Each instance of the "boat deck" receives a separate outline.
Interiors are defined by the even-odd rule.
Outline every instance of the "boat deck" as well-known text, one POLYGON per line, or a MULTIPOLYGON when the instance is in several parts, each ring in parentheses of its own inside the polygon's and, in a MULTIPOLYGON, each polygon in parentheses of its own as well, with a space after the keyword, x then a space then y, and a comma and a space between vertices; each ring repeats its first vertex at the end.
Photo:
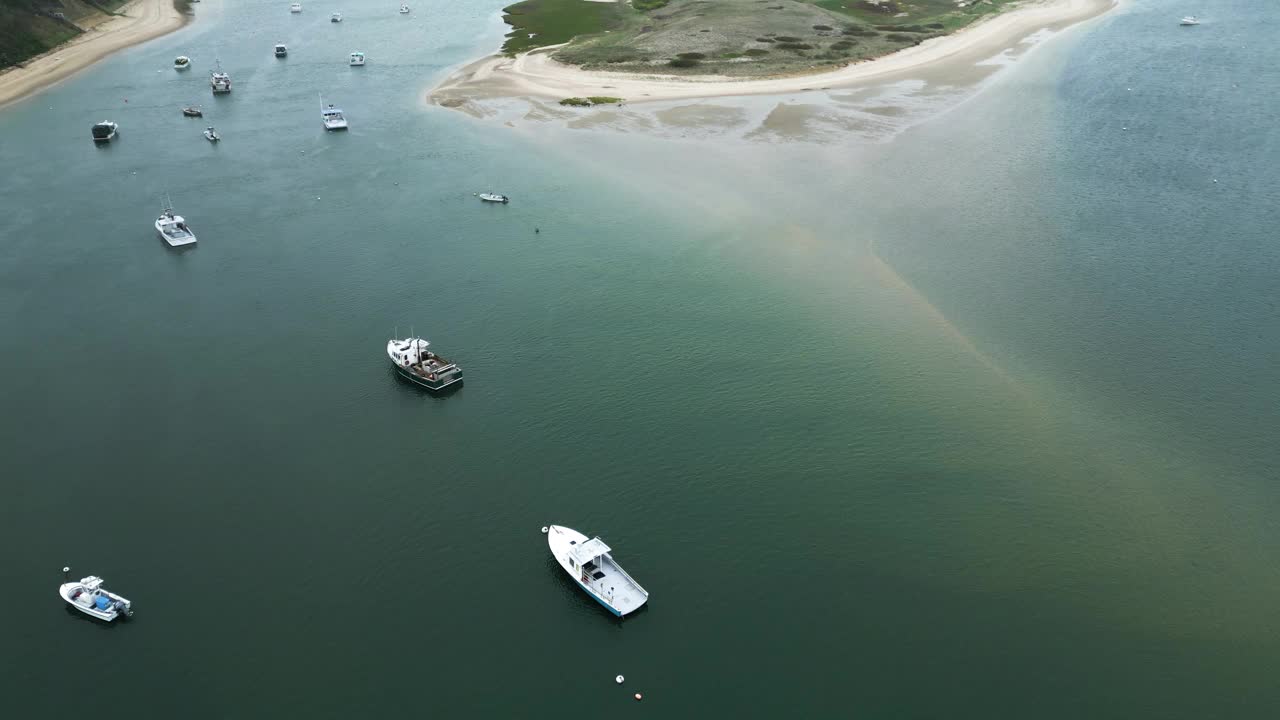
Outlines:
POLYGON ((590 573, 590 588, 612 604, 621 615, 625 615, 637 609, 645 603, 647 596, 631 578, 620 570, 618 566, 607 556, 601 556, 594 562, 582 567, 590 573))

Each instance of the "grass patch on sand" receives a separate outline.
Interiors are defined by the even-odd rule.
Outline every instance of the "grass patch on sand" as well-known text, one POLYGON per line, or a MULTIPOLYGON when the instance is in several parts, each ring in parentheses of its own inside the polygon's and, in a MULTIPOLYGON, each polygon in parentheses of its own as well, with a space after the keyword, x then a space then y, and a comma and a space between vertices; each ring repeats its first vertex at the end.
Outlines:
POLYGON ((591 96, 586 98, 578 97, 571 97, 560 100, 559 104, 563 106, 582 107, 589 107, 597 105, 610 105, 622 103, 622 98, 605 96, 591 96))

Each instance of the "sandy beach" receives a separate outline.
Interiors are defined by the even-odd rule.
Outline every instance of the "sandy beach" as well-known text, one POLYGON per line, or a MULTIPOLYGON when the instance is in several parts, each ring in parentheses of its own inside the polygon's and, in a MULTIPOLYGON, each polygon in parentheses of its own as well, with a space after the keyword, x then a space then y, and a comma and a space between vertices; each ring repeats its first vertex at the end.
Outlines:
POLYGON ((115 16, 82 34, 67 43, 29 61, 22 67, 15 67, 0 73, 0 106, 24 98, 85 68, 114 52, 176 30, 189 19, 174 8, 171 0, 135 0, 119 9, 122 15, 115 16))
POLYGON ((542 48, 511 58, 499 55, 489 56, 459 69, 429 93, 431 103, 458 108, 473 100, 519 97, 557 100, 568 97, 599 95, 622 97, 628 103, 737 96, 785 94, 812 89, 843 89, 871 81, 881 81, 964 58, 994 56, 1033 34, 1045 30, 1056 31, 1107 12, 1116 5, 1116 0, 1035 0, 980 22, 951 35, 933 39, 884 57, 825 72, 773 78, 746 79, 711 76, 646 75, 587 71, 555 61, 551 56, 557 46, 542 48))

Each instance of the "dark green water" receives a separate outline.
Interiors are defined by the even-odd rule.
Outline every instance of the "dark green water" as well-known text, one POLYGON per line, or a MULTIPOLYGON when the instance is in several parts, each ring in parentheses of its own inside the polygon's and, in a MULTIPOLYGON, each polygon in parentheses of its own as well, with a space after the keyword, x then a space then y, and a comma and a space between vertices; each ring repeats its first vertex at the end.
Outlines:
POLYGON ((203 2, 191 28, 120 55, 0 116, 0 349, 3 456, 0 689, 6 716, 33 717, 91 707, 98 717, 650 716, 663 717, 1266 718, 1280 706, 1276 552, 1280 549, 1278 227, 1276 14, 1260 0, 1227 0, 1190 36, 1170 21, 1194 9, 1147 1, 1034 53, 973 101, 882 146, 720 145, 568 131, 512 132, 420 104, 429 79, 494 44, 493 7, 355 7, 313 2, 296 18, 284 4, 203 2), (537 529, 552 522, 603 535, 622 564, 653 594, 649 608, 618 623, 562 576, 537 529), (435 399, 397 381, 382 346, 395 327, 427 336, 468 371, 462 391, 435 399), (138 608, 131 623, 104 627, 69 613, 55 594, 62 566, 103 575, 138 608), (150 225, 166 190, 201 237, 196 250, 175 254, 156 239, 150 225), (319 127, 317 91, 347 108, 353 131, 327 137, 319 127), (226 139, 211 148, 177 108, 198 99, 226 139), (206 69, 216 50, 237 84, 231 98, 208 98, 206 69), (87 128, 106 116, 122 123, 120 142, 95 149, 87 128), (516 198, 510 207, 481 206, 470 193, 492 187, 516 198), (167 67, 180 52, 196 60, 187 76, 167 67), (367 68, 346 68, 347 52, 369 53, 367 68), (277 40, 292 47, 286 62, 269 56, 277 40))

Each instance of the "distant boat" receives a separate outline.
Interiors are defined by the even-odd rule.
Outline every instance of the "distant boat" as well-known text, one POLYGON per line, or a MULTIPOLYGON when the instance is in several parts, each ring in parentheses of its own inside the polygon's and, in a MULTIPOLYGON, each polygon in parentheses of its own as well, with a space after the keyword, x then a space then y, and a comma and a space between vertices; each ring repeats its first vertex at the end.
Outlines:
POLYGON ((183 217, 175 214, 166 195, 166 206, 155 223, 155 229, 162 239, 171 247, 178 247, 196 243, 196 238, 194 234, 186 224, 183 217))
POLYGON ((288 52, 287 46, 282 43, 277 43, 274 48, 274 56, 278 58, 282 58, 287 56, 288 52))
POLYGON ((297 2, 291 4, 290 9, 290 13, 302 13, 302 7, 301 3, 295 3, 297 2))
POLYGON ((189 57, 185 56, 177 56, 174 61, 174 69, 180 71, 189 69, 191 62, 189 57))
POLYGON ((207 140, 211 142, 217 142, 221 140, 220 136, 214 128, 213 126, 210 126, 205 129, 203 133, 207 140))
POLYGON ((231 78, 228 73, 224 72, 220 65, 220 61, 217 61, 215 70, 211 73, 210 82, 213 94, 217 94, 230 93, 232 88, 231 78))
POLYGON ((337 108, 332 104, 325 106, 321 96, 322 114, 322 121, 325 129, 329 131, 338 130, 348 130, 348 123, 341 109, 337 108))
POLYGON ((399 10, 399 14, 406 14, 410 13, 410 7, 406 4, 401 4, 399 10))
POLYGON ((336 12, 331 15, 330 21, 333 23, 338 23, 342 21, 342 15, 340 12, 336 12))
POLYGON ((1185 26, 1190 26, 1199 25, 1200 22, 1196 16, 1184 16, 1180 21, 1180 25, 1185 26))
POLYGON ((462 371, 460 367, 428 350, 430 344, 427 340, 419 338, 390 339, 387 344, 387 353, 393 365, 401 376, 422 387, 434 391, 440 391, 463 380, 462 371))
POLYGON ((187 117, 203 117, 202 108, 198 105, 191 106, 184 107, 182 111, 183 115, 187 117))
POLYGON ((507 204, 510 200, 509 197, 504 195, 485 192, 487 193, 479 193, 478 196, 482 201, 507 204))
POLYGON ((553 525, 546 528, 548 544, 553 556, 569 576, 594 599, 615 615, 621 617, 635 611, 647 601, 649 593, 617 564, 610 554, 611 548, 598 537, 590 539, 577 531, 566 527, 553 525))
POLYGON ((91 130, 92 135, 94 142, 108 142, 116 137, 118 130, 118 125, 115 121, 104 120, 94 125, 91 130))
POLYGON ((59 589, 59 594, 68 604, 87 615, 107 622, 111 622, 122 616, 126 617, 132 615, 131 602, 125 598, 103 588, 103 579, 96 576, 88 576, 77 582, 70 582, 62 584, 59 589))
POLYGON ((349 66, 363 66, 366 62, 365 54, 362 52, 351 52, 349 58, 349 66))

